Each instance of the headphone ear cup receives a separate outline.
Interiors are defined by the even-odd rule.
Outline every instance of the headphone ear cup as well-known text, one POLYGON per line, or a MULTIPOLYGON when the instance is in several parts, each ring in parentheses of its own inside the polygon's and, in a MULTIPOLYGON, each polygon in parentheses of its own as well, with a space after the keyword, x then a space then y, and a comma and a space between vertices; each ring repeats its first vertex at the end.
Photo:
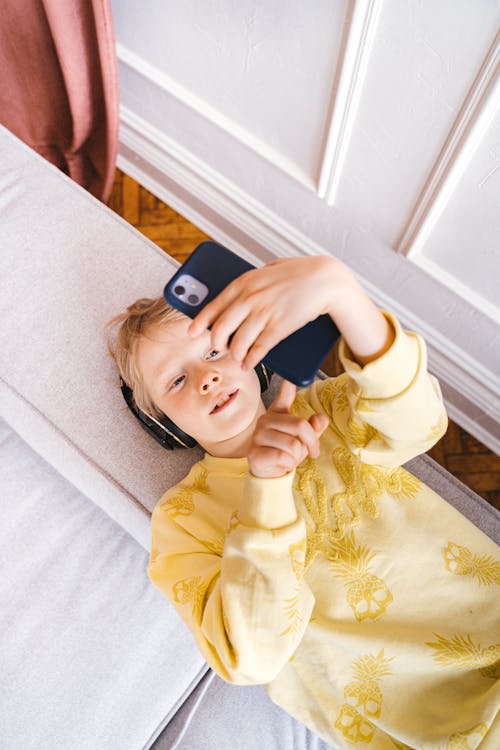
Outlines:
POLYGON ((164 429, 172 436, 174 443, 172 447, 175 448, 193 448, 198 444, 196 440, 178 427, 174 422, 165 415, 159 420, 164 429))
POLYGON ((160 419, 155 418, 138 408, 133 398, 133 393, 131 388, 120 378, 120 383, 122 394, 129 408, 146 432, 157 442, 165 448, 171 450, 178 448, 191 448, 197 446, 197 441, 182 430, 165 415, 160 419))

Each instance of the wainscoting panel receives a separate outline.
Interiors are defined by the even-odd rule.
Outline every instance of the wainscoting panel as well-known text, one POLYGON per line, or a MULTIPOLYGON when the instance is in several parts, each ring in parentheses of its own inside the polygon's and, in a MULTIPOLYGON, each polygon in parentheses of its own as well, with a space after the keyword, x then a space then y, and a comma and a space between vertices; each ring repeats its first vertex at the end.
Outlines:
POLYGON ((300 0, 274 0, 261 6, 251 0, 229 5, 226 0, 188 0, 184 3, 114 0, 113 7, 120 70, 121 112, 119 167, 206 233, 259 265, 287 255, 333 254, 347 263, 376 304, 395 312, 404 326, 421 332, 428 344, 430 369, 440 380, 451 418, 491 449, 500 454, 500 296, 497 292, 500 264, 498 182, 500 170, 498 73, 500 2, 484 0, 479 14, 475 0, 337 0, 320 0, 307 6, 300 0))

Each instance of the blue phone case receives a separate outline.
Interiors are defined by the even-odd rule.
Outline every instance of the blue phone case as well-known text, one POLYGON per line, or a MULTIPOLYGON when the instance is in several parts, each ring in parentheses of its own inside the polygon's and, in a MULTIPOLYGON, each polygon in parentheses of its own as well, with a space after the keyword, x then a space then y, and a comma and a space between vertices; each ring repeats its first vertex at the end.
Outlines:
MULTIPOLYGON (((207 241, 200 244, 165 286, 164 297, 169 304, 191 318, 195 317, 201 309, 213 299, 234 279, 255 267, 223 246, 211 241, 207 241), (174 290, 180 277, 186 273, 208 286, 208 294, 200 304, 189 304, 179 299, 174 290)), ((317 372, 341 334, 329 315, 323 314, 291 334, 270 350, 262 361, 271 370, 299 387, 306 387, 314 381, 317 372)), ((296 296, 300 295, 299 287, 296 296)))

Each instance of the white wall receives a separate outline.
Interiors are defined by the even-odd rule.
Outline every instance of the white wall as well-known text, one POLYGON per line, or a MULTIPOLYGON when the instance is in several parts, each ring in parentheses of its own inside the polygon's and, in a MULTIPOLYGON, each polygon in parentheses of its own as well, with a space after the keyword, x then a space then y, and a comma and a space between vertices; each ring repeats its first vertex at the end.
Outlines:
POLYGON ((439 378, 451 417, 500 454, 500 118, 499 114, 500 2, 491 0, 227 0, 113 0, 113 13, 120 65, 121 118, 119 166, 215 238, 261 265, 277 256, 316 253, 337 255, 349 265, 376 303, 393 310, 405 326, 423 334, 428 343, 430 368, 439 378))

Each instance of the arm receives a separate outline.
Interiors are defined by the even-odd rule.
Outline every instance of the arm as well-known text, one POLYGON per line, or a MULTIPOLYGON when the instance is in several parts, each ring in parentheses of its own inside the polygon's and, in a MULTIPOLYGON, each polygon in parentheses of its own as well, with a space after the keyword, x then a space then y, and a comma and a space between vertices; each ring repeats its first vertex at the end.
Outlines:
POLYGON ((424 339, 416 333, 404 330, 395 316, 386 311, 381 311, 387 326, 392 329, 392 344, 382 354, 364 365, 360 365, 342 336, 339 346, 339 357, 346 371, 337 377, 315 382, 308 390, 300 392, 315 411, 324 410, 338 435, 344 440, 349 450, 367 464, 377 464, 391 468, 399 467, 408 460, 429 450, 445 434, 448 420, 438 380, 427 371, 427 351, 424 339))
MULTIPOLYGON (((304 521, 297 517, 292 491, 293 472, 275 479, 259 479, 248 474, 245 478, 239 509, 231 518, 223 549, 217 551, 214 544, 205 538, 211 534, 206 525, 207 504, 217 499, 194 493, 194 510, 189 517, 172 518, 167 510, 175 503, 176 487, 168 492, 154 510, 152 526, 152 548, 148 573, 151 580, 173 604, 190 630, 209 665, 225 680, 238 684, 257 684, 271 681, 291 657, 307 626, 314 603, 314 598, 303 576, 305 555, 306 533, 304 521)), ((241 485, 234 485, 234 492, 241 491, 241 485)))
POLYGON ((395 332, 382 313, 365 292, 348 268, 337 262, 332 271, 332 287, 331 302, 328 308, 328 313, 341 332, 355 360, 362 366, 376 359, 389 349, 395 339, 395 332))
MULTIPOLYGON (((366 456, 368 463, 384 462, 397 465, 429 449, 446 431, 447 419, 438 382, 427 370, 427 355, 425 341, 418 334, 404 331, 394 317, 377 308, 342 261, 330 256, 312 256, 282 259, 244 274, 233 282, 197 315, 190 327, 190 335, 196 335, 212 323, 212 343, 215 349, 225 347, 231 334, 236 331, 230 347, 233 356, 248 368, 254 367, 279 341, 320 314, 329 313, 342 334, 338 354, 347 373, 342 381, 348 406, 339 426, 353 451, 366 456), (368 456, 368 444, 373 445, 376 439, 384 446, 368 456)), ((333 412, 326 412, 333 420, 333 412)))
POLYGON ((230 335, 234 334, 230 347, 233 357, 242 362, 245 369, 251 369, 281 340, 310 321, 325 313, 330 315, 362 365, 381 355, 391 344, 391 331, 381 313, 361 287, 348 267, 340 260, 331 256, 310 256, 295 258, 283 258, 246 273, 235 280, 197 315, 187 331, 194 337, 211 325, 212 345, 217 349, 226 348, 230 335))

